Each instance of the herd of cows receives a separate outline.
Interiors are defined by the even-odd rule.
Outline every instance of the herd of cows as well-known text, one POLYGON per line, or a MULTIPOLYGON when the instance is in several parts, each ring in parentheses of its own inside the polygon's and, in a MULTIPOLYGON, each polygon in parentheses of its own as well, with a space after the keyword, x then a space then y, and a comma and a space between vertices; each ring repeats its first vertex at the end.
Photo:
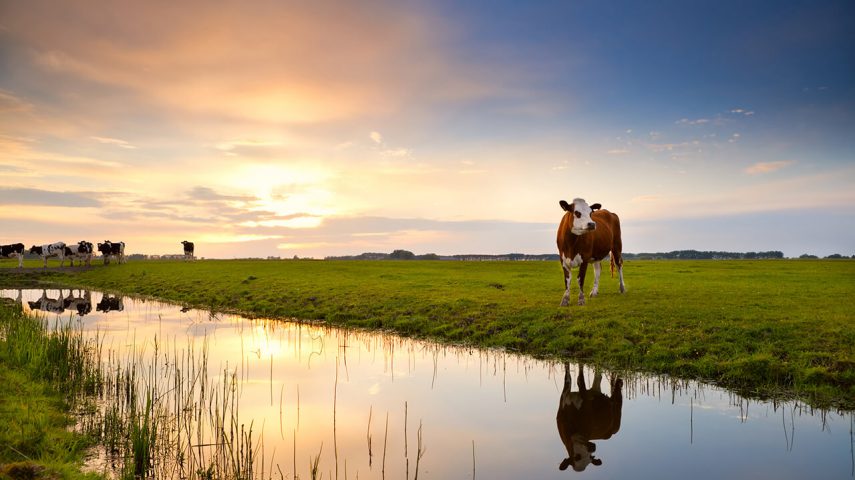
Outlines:
MULTIPOLYGON (((23 243, 19 243, 0 246, 0 258, 18 258, 18 268, 23 268, 23 259, 26 252, 40 256, 43 260, 46 269, 48 258, 57 257, 60 261, 60 267, 63 267, 67 258, 73 267, 76 259, 79 266, 84 264, 90 267, 92 257, 100 253, 104 260, 104 264, 108 265, 113 258, 120 264, 125 262, 125 242, 113 242, 106 240, 102 243, 98 243, 96 250, 91 242, 83 241, 69 245, 62 241, 41 245, 34 245, 27 251, 23 243)), ((194 243, 185 240, 181 242, 184 247, 184 253, 185 259, 194 259, 194 243)))

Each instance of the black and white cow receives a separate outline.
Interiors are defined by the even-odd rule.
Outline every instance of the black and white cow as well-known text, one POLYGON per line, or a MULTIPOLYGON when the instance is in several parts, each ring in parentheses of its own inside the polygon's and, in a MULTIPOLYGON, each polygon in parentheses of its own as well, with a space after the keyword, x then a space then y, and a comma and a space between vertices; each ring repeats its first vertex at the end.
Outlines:
POLYGON ((105 265, 109 264, 111 257, 116 258, 119 264, 124 263, 124 258, 125 242, 112 242, 106 239, 103 243, 97 243, 97 250, 102 253, 105 265))
POLYGON ((47 244, 40 246, 32 246, 29 251, 32 254, 36 254, 42 257, 44 262, 44 268, 47 268, 47 259, 50 257, 57 256, 60 261, 60 266, 63 266, 64 261, 66 244, 60 241, 51 244, 47 244))
POLYGON ((5 245, 0 246, 0 257, 7 258, 13 258, 17 257, 19 263, 18 268, 23 268, 23 260, 25 248, 24 244, 20 243, 15 244, 5 245))
POLYGON ((69 260, 72 267, 76 258, 81 266, 84 260, 87 266, 91 266, 91 259, 93 252, 93 246, 91 242, 81 241, 76 245, 66 246, 65 251, 65 255, 69 260))
POLYGON ((184 259, 187 260, 193 260, 194 256, 194 243, 185 240, 185 241, 180 242, 183 244, 184 248, 184 259))

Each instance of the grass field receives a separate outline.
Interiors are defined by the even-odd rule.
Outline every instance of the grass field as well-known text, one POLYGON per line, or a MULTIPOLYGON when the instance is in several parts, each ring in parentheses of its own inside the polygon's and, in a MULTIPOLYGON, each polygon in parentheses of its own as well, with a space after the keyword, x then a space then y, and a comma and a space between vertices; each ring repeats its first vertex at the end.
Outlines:
MULTIPOLYGON (((80 270, 20 273, 1 268, 0 283, 7 285, 26 278, 158 298, 193 306, 260 316, 320 320, 336 325, 393 330, 402 334, 508 349, 539 356, 562 356, 619 369, 632 369, 711 381, 749 395, 799 397, 815 405, 855 409, 855 260, 632 261, 624 264, 628 293, 619 295, 617 281, 604 272, 599 295, 583 306, 558 307, 564 288, 559 262, 342 261, 295 261, 209 260, 190 263, 146 261, 80 270)), ((590 270, 586 290, 594 278, 590 270)))

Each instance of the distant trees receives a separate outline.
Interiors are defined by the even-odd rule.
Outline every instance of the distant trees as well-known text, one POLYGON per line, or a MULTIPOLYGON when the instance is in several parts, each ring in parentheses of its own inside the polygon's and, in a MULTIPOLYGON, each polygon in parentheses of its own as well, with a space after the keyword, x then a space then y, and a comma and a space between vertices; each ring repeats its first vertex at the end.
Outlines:
MULTIPOLYGON (((366 252, 358 255, 346 256, 327 256, 327 260, 421 260, 474 261, 558 261, 560 257, 556 254, 543 254, 537 255, 517 253, 511 253, 499 255, 487 254, 471 254, 439 255, 432 253, 417 255, 410 251, 402 249, 396 249, 392 253, 366 252)), ((783 252, 779 251, 739 252, 684 250, 677 251, 650 253, 623 253, 623 259, 628 260, 665 260, 672 259, 695 260, 775 259, 785 259, 783 252)), ((851 258, 844 255, 833 254, 822 258, 829 259, 846 259, 851 258)), ((797 258, 804 259, 818 259, 818 256, 805 253, 797 258)))
POLYGON ((693 260, 700 259, 780 259, 784 258, 783 252, 779 251, 749 252, 702 251, 692 250, 681 250, 677 251, 652 253, 640 253, 636 254, 628 253, 623 253, 623 259, 689 259, 693 260))
POLYGON ((416 258, 415 254, 410 251, 398 249, 393 251, 389 256, 389 259, 402 260, 412 260, 416 258))

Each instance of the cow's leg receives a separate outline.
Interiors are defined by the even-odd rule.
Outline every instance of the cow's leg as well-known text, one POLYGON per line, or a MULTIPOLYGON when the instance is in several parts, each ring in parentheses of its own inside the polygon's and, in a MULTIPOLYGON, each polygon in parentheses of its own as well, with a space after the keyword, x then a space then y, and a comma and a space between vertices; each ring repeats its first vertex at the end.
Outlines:
POLYGON ((579 268, 578 279, 579 288, 578 305, 585 305, 584 282, 587 270, 588 265, 588 261, 583 261, 579 268))
POLYGON ((43 268, 47 269, 47 255, 44 255, 43 258, 43 264, 44 262, 43 268))
POLYGON ((594 275, 594 281, 592 289, 590 293, 590 297, 596 297, 598 294, 598 287, 602 266, 601 268, 601 263, 602 262, 598 261, 593 263, 594 275))
POLYGON ((622 261, 618 267, 620 293, 625 293, 626 290, 624 280, 622 265, 622 261))
POLYGON ((570 369, 569 362, 564 362, 564 382, 562 391, 560 399, 559 408, 560 408, 569 404, 571 399, 572 385, 572 375, 570 369))
POLYGON ((565 283, 565 291, 560 306, 569 306, 569 301, 572 282, 572 271, 570 267, 566 265, 562 264, 563 271, 565 283))
POLYGON ((579 364, 579 372, 577 378, 577 386, 580 392, 585 392, 586 388, 584 376, 584 366, 581 364, 579 364))
POLYGON ((23 266, 23 260, 24 256, 23 253, 19 253, 17 254, 19 262, 18 268, 22 268, 23 266))
POLYGON ((590 390, 596 393, 601 393, 602 374, 599 369, 600 368, 595 368, 595 373, 593 382, 592 386, 590 390))

